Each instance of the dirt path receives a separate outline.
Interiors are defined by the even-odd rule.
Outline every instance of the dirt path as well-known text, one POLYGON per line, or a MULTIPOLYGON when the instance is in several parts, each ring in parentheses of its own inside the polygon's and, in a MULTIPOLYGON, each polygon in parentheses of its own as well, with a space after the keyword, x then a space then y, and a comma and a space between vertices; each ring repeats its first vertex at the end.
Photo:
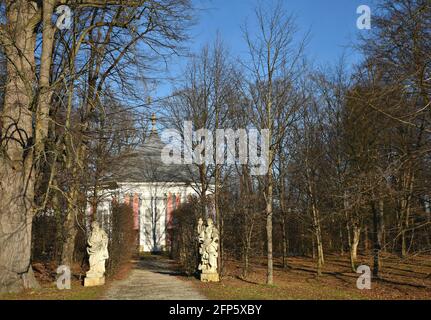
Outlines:
POLYGON ((111 300, 203 300, 207 298, 201 294, 188 282, 181 280, 179 272, 175 270, 175 266, 173 262, 165 258, 159 257, 145 257, 139 261, 134 269, 130 273, 127 279, 112 283, 102 299, 111 300))

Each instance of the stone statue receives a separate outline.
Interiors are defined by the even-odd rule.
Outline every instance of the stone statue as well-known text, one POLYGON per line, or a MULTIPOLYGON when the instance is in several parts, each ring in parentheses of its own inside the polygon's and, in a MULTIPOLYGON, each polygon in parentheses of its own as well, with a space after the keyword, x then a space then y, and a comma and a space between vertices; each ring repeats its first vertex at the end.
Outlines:
POLYGON ((92 222, 92 230, 88 242, 89 247, 87 249, 89 256, 89 261, 90 269, 87 273, 84 282, 84 286, 96 286, 105 284, 105 279, 104 275, 105 271, 105 261, 109 258, 108 249, 108 237, 105 231, 99 226, 98 222, 92 222))
POLYGON ((208 218, 206 227, 203 224, 203 220, 199 218, 197 232, 198 230, 199 252, 201 258, 200 263, 198 268, 201 272, 201 281, 206 282, 219 282, 219 276, 217 270, 217 263, 219 243, 219 233, 216 227, 215 227, 211 218, 208 218))

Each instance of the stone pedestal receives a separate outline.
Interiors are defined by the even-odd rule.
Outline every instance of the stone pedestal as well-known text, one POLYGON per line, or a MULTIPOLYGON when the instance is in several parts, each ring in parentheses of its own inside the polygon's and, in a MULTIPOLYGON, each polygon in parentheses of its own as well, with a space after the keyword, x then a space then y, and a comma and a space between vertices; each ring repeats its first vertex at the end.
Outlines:
POLYGON ((84 280, 84 286, 87 287, 100 286, 105 284, 105 277, 95 278, 90 278, 86 277, 84 280))
POLYGON ((204 282, 220 282, 218 273, 201 273, 201 281, 204 282))

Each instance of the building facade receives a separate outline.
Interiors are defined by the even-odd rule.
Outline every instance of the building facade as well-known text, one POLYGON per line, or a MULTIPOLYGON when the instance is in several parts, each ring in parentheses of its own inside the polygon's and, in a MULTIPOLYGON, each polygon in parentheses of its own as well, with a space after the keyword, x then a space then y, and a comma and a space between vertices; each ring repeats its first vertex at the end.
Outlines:
MULTIPOLYGON (((140 252, 158 252, 170 250, 172 229, 174 225, 174 212, 181 204, 187 202, 190 196, 198 196, 200 192, 195 166, 174 164, 166 165, 161 160, 161 151, 165 146, 154 129, 144 144, 116 164, 112 164, 112 174, 106 180, 107 187, 100 191, 98 197, 96 218, 105 230, 109 231, 113 205, 116 202, 125 203, 133 208, 134 220, 134 228, 137 234, 140 252)), ((94 207, 89 204, 87 210, 89 215, 93 215, 94 207)), ((210 193, 215 187, 209 186, 210 193)))

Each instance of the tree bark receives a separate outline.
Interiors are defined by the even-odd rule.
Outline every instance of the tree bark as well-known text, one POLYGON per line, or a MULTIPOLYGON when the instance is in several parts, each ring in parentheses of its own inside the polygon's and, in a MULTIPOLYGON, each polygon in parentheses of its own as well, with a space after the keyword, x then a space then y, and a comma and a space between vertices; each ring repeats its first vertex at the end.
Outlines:
POLYGON ((400 227, 401 237, 401 257, 406 257, 408 253, 407 242, 407 230, 409 227, 410 214, 411 206, 411 200, 413 192, 414 178, 412 174, 410 174, 410 169, 409 172, 404 175, 403 191, 407 193, 401 201, 400 227))
POLYGON ((382 246, 381 240, 382 242, 383 228, 383 223, 382 225, 383 217, 384 205, 383 200, 379 200, 379 206, 380 207, 376 208, 375 203, 372 203, 373 225, 373 275, 376 279, 379 277, 379 273, 381 269, 381 265, 380 254, 382 246))
POLYGON ((367 255, 369 252, 369 243, 368 226, 365 226, 364 230, 363 234, 364 232, 364 244, 363 249, 364 247, 364 251, 367 255))
MULTIPOLYGON (((71 170, 73 179, 71 182, 70 190, 67 194, 67 207, 64 228, 64 239, 62 251, 61 261, 63 265, 71 266, 74 261, 74 255, 76 235, 77 235, 76 220, 78 216, 79 207, 80 185, 80 178, 83 171, 78 163, 82 163, 86 150, 85 145, 81 142, 77 153, 72 155, 73 151, 69 149, 68 153, 66 166, 67 170, 71 170)), ((92 214, 96 215, 97 211, 92 214)))
POLYGON ((287 263, 288 249, 288 239, 287 235, 286 218, 284 217, 283 216, 281 221, 282 235, 282 243, 283 259, 282 261, 283 269, 286 269, 288 265, 287 263))
MULTIPOLYGON (((361 229, 360 223, 358 218, 353 212, 347 213, 346 211, 346 227, 350 257, 350 262, 352 271, 356 273, 356 266, 358 246, 360 241, 361 229)), ((345 206, 345 210, 347 210, 347 206, 345 206)))
MULTIPOLYGON (((72 201, 68 201, 67 208, 67 213, 63 231, 64 240, 62 250, 61 260, 61 264, 71 267, 74 261, 74 257, 75 241, 77 233, 76 223, 77 215, 75 204, 75 200, 77 197, 78 190, 72 190, 71 195, 72 201)), ((71 187, 74 188, 74 186, 71 187)))
POLYGON ((217 166, 215 174, 216 179, 215 180, 215 193, 214 202, 216 218, 216 224, 219 231, 219 245, 218 266, 219 266, 218 271, 221 277, 223 274, 223 270, 224 264, 223 266, 224 261, 223 256, 224 252, 223 233, 223 222, 222 211, 220 210, 219 203, 219 195, 220 191, 219 184, 220 177, 219 179, 220 174, 218 166, 217 166))
POLYGON ((357 253, 360 240, 361 229, 359 226, 355 225, 352 228, 352 236, 350 248, 350 258, 352 270, 354 272, 356 272, 356 269, 357 253))
MULTIPOLYGON (((286 197, 286 193, 285 178, 284 173, 282 169, 280 169, 280 191, 279 189, 280 196, 281 218, 282 240, 282 256, 283 254, 282 261, 283 269, 286 269, 288 265, 287 263, 288 249, 287 222, 288 216, 290 216, 291 210, 290 208, 287 208, 286 197)), ((280 154, 280 168, 282 168, 281 161, 282 157, 280 154)))
POLYGON ((4 48, 7 59, 7 78, 3 111, 1 115, 2 129, 0 156, 0 193, 2 197, 0 205, 0 292, 17 292, 25 288, 37 287, 30 264, 31 252, 31 240, 32 222, 35 210, 34 205, 34 199, 35 173, 33 164, 34 156, 32 148, 35 140, 33 129, 33 114, 31 110, 34 98, 33 87, 35 80, 35 62, 34 55, 36 36, 34 32, 35 25, 39 20, 39 11, 35 2, 19 0, 8 5, 6 14, 7 24, 1 34, 1 42, 4 48))
MULTIPOLYGON (((324 257, 322 237, 320 217, 319 209, 317 207, 312 185, 308 173, 307 175, 307 184, 311 205, 311 212, 313 228, 313 235, 315 239, 316 243, 315 243, 317 254, 317 273, 319 277, 322 273, 322 268, 324 264, 324 257)), ((308 165, 308 160, 306 160, 306 165, 308 165)))
POLYGON ((343 228, 343 224, 341 223, 339 227, 339 234, 340 246, 339 250, 340 248, 340 255, 343 256, 344 256, 344 243, 343 228))
POLYGON ((272 206, 273 198, 273 188, 272 169, 270 165, 268 176, 268 186, 266 204, 266 223, 267 245, 267 284, 272 286, 273 282, 273 242, 272 229, 273 204, 272 206))
POLYGON ((324 257, 323 246, 321 230, 320 219, 318 210, 314 204, 312 204, 312 214, 313 222, 314 234, 316 242, 317 260, 317 272, 318 276, 322 275, 322 268, 324 264, 324 257))

